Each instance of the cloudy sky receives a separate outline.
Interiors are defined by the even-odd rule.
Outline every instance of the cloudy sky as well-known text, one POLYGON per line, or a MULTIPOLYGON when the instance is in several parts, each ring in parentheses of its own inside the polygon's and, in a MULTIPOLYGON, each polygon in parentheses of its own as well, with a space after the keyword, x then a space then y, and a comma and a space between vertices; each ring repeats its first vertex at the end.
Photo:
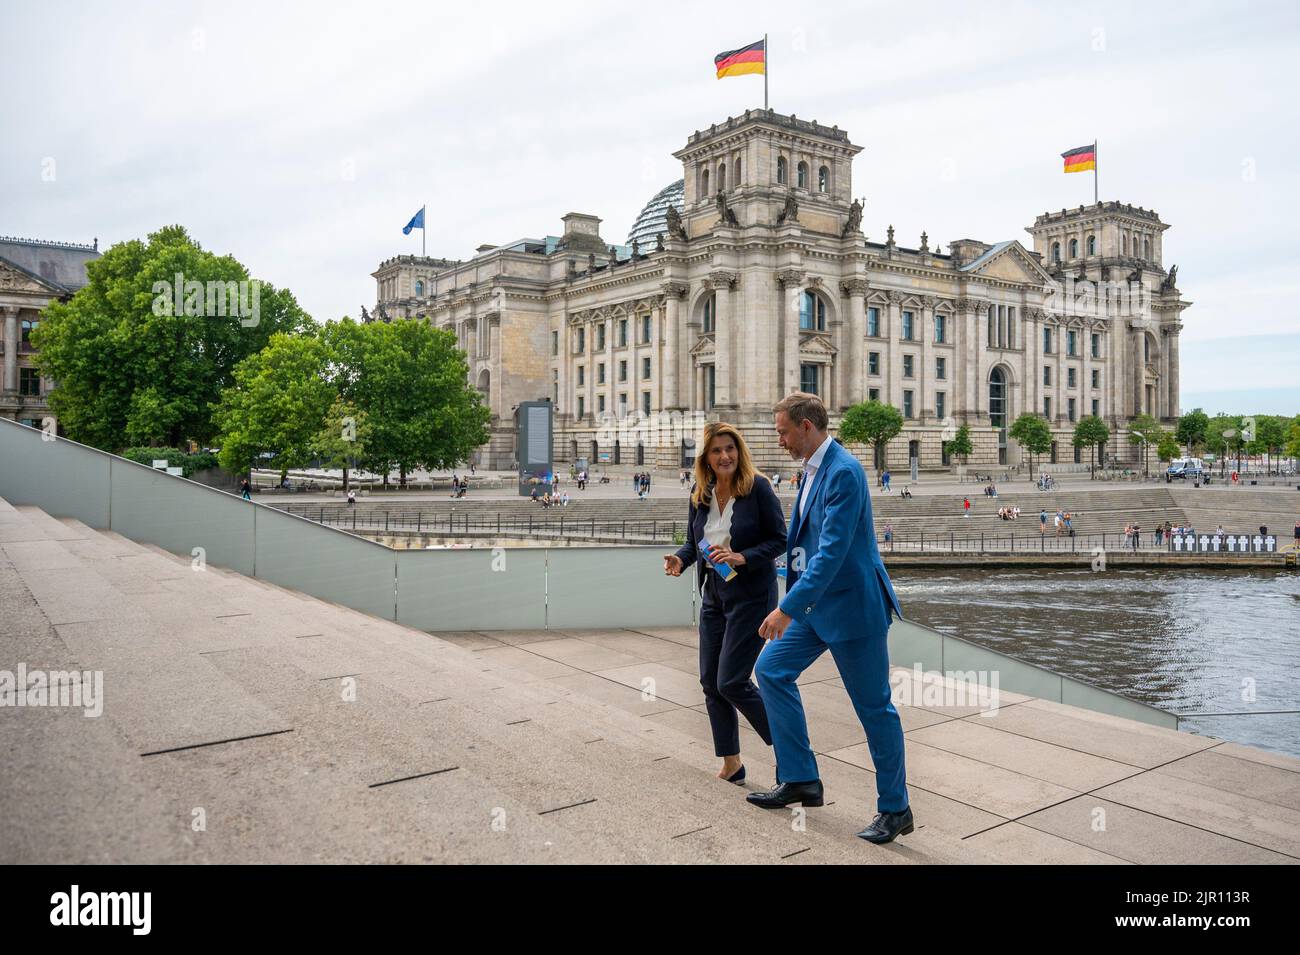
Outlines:
POLYGON ((1300 53, 1300 7, 1293 3, 1025 2, 653 4, 575 3, 112 3, 4 0, 0 13, 9 94, 0 107, 0 234, 112 244, 179 221, 207 248, 237 256, 260 278, 290 288, 318 321, 356 314, 376 300, 371 272, 387 255, 420 251, 419 232, 403 237, 400 227, 427 202, 429 254, 463 259, 478 245, 555 232, 569 210, 599 214, 605 239, 620 242, 646 199, 682 174, 671 155, 692 131, 762 104, 762 77, 713 78, 712 56, 769 35, 771 106, 841 127, 861 146, 852 191, 866 200, 863 230, 877 241, 893 223, 900 244, 915 245, 922 230, 945 248, 954 238, 1020 239, 1037 213, 1092 201, 1092 176, 1062 174, 1059 152, 1098 139, 1101 196, 1155 209, 1167 223, 1165 265, 1179 264, 1179 286, 1195 306, 1184 313, 1182 401, 1212 411, 1300 413, 1300 315, 1297 311, 1300 133, 1294 65, 1300 53))

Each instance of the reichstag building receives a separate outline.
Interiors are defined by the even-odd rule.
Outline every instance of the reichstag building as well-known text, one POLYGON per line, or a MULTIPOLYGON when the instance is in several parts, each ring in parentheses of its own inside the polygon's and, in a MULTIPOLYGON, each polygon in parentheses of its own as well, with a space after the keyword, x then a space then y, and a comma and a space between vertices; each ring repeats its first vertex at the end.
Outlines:
POLYGON ((742 427, 765 471, 790 468, 776 444, 770 407, 796 388, 823 396, 835 427, 844 408, 873 397, 900 409, 906 425, 885 451, 887 466, 903 470, 914 455, 924 470, 949 466, 942 444, 962 424, 969 424, 975 449, 968 465, 1017 464, 1023 456, 1007 428, 1024 411, 1044 415, 1057 441, 1049 460, 1077 460, 1070 441, 1076 420, 1092 413, 1107 422, 1111 459, 1136 459, 1124 431, 1133 417, 1146 412, 1169 424, 1178 415, 1180 312, 1188 306, 1162 262, 1163 223, 1152 210, 1112 201, 1041 214, 1026 229, 1033 242, 956 240, 944 251, 922 234, 915 249, 897 244, 891 226, 882 242, 868 241, 861 230, 863 205, 853 199, 852 162, 860 150, 843 130, 766 110, 752 110, 692 135, 677 153, 684 177, 651 198, 623 244, 608 243, 594 214, 569 213, 560 234, 480 248, 464 262, 402 254, 378 267, 376 318, 420 317, 455 333, 469 360, 471 381, 492 408, 492 437, 478 454, 481 466, 509 469, 514 461, 514 411, 521 401, 550 399, 556 410, 556 460, 675 466, 691 453, 693 433, 673 435, 665 426, 638 431, 627 423, 726 419, 742 427))

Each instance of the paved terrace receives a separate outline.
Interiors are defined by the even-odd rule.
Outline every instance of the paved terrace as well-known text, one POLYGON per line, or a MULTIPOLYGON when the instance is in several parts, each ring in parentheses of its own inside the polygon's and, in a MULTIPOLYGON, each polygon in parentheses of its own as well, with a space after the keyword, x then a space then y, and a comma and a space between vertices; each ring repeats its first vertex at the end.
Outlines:
MULTIPOLYGON (((802 688, 830 802, 797 830, 788 813, 752 809, 739 788, 718 780, 697 678, 694 628, 424 633, 214 567, 195 573, 189 559, 0 499, 0 669, 102 670, 106 703, 99 719, 68 708, 0 708, 0 741, 8 760, 0 781, 0 862, 670 862, 911 864, 916 863, 1289 863, 1300 859, 1300 760, 1003 691, 995 716, 975 706, 902 705, 910 782, 919 829, 888 847, 869 846, 852 835, 870 818, 874 785, 867 746, 829 657, 807 671, 802 688)), ((751 787, 772 783, 772 756, 747 728, 741 732, 751 787)))

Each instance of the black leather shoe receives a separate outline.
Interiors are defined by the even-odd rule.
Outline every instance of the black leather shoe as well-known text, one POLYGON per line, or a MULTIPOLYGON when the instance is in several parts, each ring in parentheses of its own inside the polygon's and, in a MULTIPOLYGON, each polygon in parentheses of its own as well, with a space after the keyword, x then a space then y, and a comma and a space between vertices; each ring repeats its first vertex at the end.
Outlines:
POLYGON ((858 837, 876 844, 883 844, 893 841, 897 836, 912 833, 914 829, 914 821, 910 806, 901 813, 880 812, 870 825, 858 833, 858 837))
POLYGON ((746 770, 743 764, 735 773, 728 777, 726 777, 726 781, 740 785, 743 785, 746 775, 746 770))
POLYGON ((780 808, 798 803, 805 807, 821 807, 824 803, 824 790, 820 779, 807 782, 781 783, 768 792, 760 793, 754 792, 747 795, 747 801, 762 808, 780 808))

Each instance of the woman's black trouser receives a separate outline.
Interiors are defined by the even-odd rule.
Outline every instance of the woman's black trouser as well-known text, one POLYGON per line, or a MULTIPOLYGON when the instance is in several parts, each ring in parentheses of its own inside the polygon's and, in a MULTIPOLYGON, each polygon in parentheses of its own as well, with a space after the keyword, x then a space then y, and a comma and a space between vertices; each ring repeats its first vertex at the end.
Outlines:
POLYGON ((737 755, 740 751, 737 711, 744 715, 764 742, 771 745, 772 740, 765 708, 757 687, 750 677, 764 642, 757 630, 764 619, 777 605, 777 590, 775 580, 767 593, 749 597, 727 590, 737 582, 727 584, 710 567, 704 570, 703 598, 700 617, 700 675, 717 757, 737 755))

